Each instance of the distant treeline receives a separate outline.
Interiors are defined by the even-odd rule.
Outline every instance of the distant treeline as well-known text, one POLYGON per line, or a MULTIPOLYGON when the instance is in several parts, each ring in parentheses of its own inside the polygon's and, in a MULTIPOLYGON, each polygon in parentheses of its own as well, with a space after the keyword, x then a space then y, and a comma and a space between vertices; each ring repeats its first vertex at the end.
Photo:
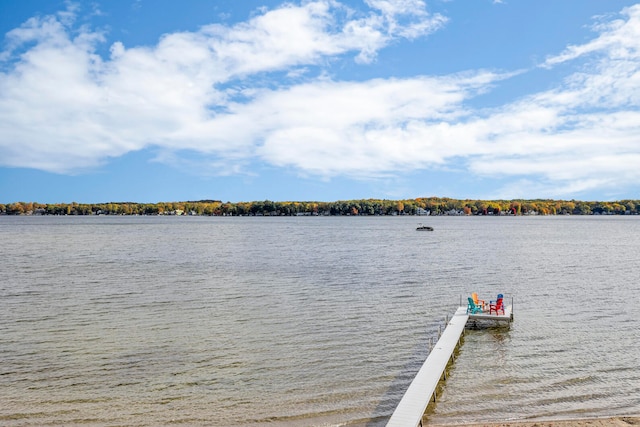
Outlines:
POLYGON ((33 202, 18 202, 7 204, 0 204, 0 214, 5 215, 193 215, 216 216, 284 216, 307 215, 336 216, 351 215, 552 215, 640 215, 640 200, 624 200, 612 202, 598 202, 551 200, 538 199, 534 200, 462 200, 447 198, 431 197, 405 200, 364 199, 329 202, 290 202, 260 201, 231 203, 214 200, 148 203, 120 202, 98 203, 94 204, 70 203, 45 204, 33 202))

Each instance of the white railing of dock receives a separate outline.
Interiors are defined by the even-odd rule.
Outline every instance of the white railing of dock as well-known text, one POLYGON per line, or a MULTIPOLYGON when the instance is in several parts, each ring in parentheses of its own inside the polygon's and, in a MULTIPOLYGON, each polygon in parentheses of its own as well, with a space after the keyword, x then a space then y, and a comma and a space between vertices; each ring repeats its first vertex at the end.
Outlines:
POLYGON ((387 427, 402 427, 421 426, 422 418, 431 399, 435 399, 436 388, 455 350, 459 343, 468 318, 466 307, 459 307, 445 328, 442 334, 409 387, 387 423, 387 427))

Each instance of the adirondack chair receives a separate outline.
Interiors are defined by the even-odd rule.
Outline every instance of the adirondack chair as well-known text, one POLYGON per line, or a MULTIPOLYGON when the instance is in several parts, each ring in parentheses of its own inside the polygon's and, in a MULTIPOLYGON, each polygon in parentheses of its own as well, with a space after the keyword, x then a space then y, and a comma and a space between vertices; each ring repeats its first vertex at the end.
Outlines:
POLYGON ((472 293, 472 298, 476 306, 478 306, 482 307, 483 312, 486 308, 487 303, 483 300, 479 300, 478 298, 478 294, 475 292, 472 293))
POLYGON ((474 302, 472 297, 468 297, 468 302, 467 313, 469 314, 473 314, 482 313, 482 309, 481 307, 476 305, 474 302))
POLYGON ((503 301, 503 294, 498 294, 497 296, 497 300, 493 301, 490 301, 489 307, 490 307, 489 312, 491 315, 494 311, 497 315, 501 310, 502 314, 505 314, 504 306, 503 301))

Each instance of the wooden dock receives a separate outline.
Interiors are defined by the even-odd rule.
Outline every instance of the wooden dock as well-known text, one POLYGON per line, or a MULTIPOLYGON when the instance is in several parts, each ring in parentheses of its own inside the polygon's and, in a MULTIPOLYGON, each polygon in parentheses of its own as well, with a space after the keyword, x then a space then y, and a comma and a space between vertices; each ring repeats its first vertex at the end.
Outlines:
POLYGON ((504 314, 496 314, 480 313, 472 315, 467 313, 467 308, 463 306, 458 308, 446 327, 436 344, 433 348, 399 403, 388 422, 386 427, 416 427, 422 425, 422 418, 430 401, 436 399, 436 388, 441 378, 446 375, 445 370, 459 343, 467 321, 488 321, 509 322, 513 321, 512 305, 505 308, 504 314))
POLYGON ((469 316, 466 312, 466 307, 459 307, 447 325, 444 331, 404 395, 388 422, 386 427, 405 427, 421 425, 423 415, 432 397, 435 397, 436 388, 459 342, 469 316))
POLYGON ((503 322, 510 322, 513 320, 512 305, 510 305, 505 307, 504 311, 500 314, 496 313, 497 314, 492 314, 485 312, 478 313, 469 315, 469 321, 475 321, 480 320, 480 321, 503 322))

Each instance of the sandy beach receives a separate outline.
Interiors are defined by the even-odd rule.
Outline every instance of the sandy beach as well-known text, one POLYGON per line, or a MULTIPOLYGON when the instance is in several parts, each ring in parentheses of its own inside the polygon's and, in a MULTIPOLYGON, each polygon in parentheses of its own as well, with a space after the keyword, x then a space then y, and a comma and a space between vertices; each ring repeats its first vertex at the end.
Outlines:
POLYGON ((617 417, 590 419, 561 420, 537 421, 529 421, 486 423, 461 424, 453 425, 431 424, 427 423, 425 427, 619 427, 640 426, 640 416, 621 416, 617 417))

